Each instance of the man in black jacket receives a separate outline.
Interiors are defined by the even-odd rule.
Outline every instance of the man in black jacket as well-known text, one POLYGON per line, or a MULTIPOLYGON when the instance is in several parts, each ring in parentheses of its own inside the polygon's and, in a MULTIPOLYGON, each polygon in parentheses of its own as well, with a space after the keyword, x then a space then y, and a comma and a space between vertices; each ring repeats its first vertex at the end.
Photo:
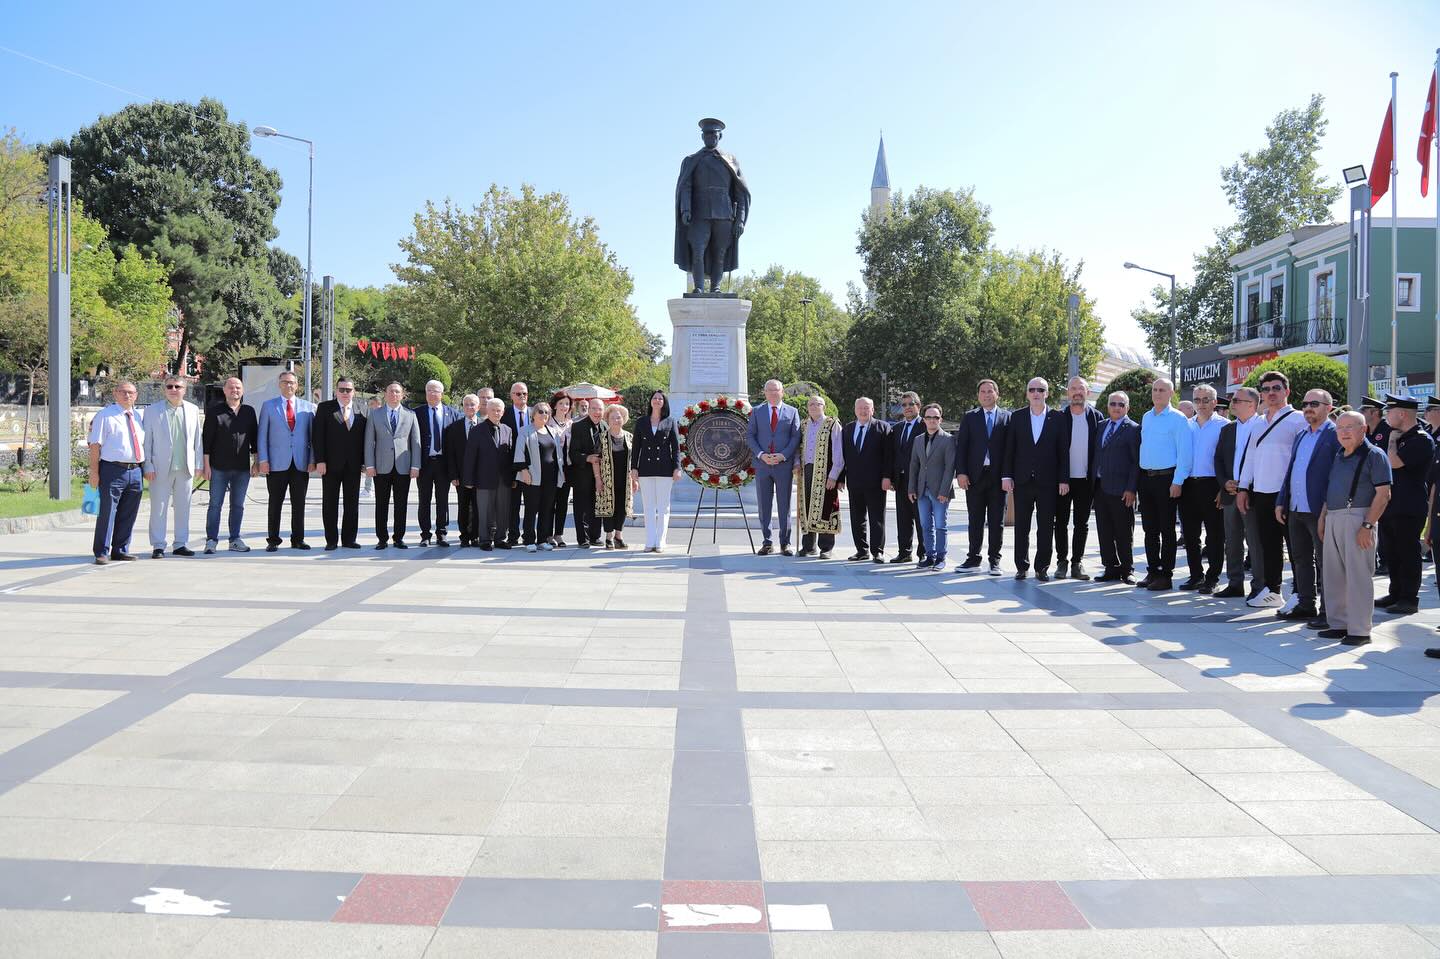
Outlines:
POLYGON ((605 403, 599 399, 591 399, 588 404, 587 417, 572 424, 566 475, 573 489, 574 515, 578 546, 585 549, 601 540, 601 520, 595 513, 597 493, 594 468, 604 447, 606 428, 602 420, 605 403))
POLYGON ((923 538, 920 534, 917 504, 909 501, 909 467, 913 441, 925 431, 920 415, 920 398, 915 392, 906 392, 900 396, 902 419, 893 424, 888 437, 889 455, 889 471, 882 483, 882 489, 895 491, 895 501, 898 553, 890 562, 894 564, 911 562, 912 541, 918 548, 920 559, 925 557, 923 538))
POLYGON ((479 546, 478 530, 475 524, 474 490, 464 482, 465 474, 464 467, 469 435, 480 422, 479 410, 480 402, 478 395, 471 393, 462 397, 462 416, 444 429, 443 439, 447 473, 451 478, 451 485, 457 490, 457 533, 461 547, 479 546))
POLYGON ((335 387, 336 398, 318 404, 312 429, 312 444, 317 474, 322 480, 322 517, 327 551, 333 551, 342 545, 348 549, 358 549, 358 504, 360 480, 363 469, 366 417, 355 401, 355 387, 349 378, 340 378, 335 387), (342 493, 344 504, 343 524, 338 515, 342 493))
POLYGON ((1089 391, 1088 383, 1078 376, 1071 379, 1067 385, 1066 425, 1071 429, 1068 457, 1068 470, 1062 471, 1062 476, 1068 479, 1069 492, 1058 496, 1056 508, 1055 538, 1057 578, 1064 578, 1068 572, 1072 579, 1087 580, 1091 577, 1083 570, 1082 559, 1087 544, 1093 495, 1090 462, 1094 455, 1100 428, 1106 417, 1088 401, 1089 391), (1073 537, 1067 533, 1073 515, 1073 537))
POLYGON ((444 446, 445 430, 459 418, 458 411, 443 403, 444 383, 431 379, 425 386, 426 401, 412 408, 416 416, 421 438, 420 469, 418 478, 419 514, 422 547, 430 544, 432 530, 432 500, 434 508, 434 533, 437 546, 447 546, 446 535, 449 517, 449 501, 450 479, 444 446))
POLYGON ((464 482, 473 488, 475 499, 475 522, 482 550, 491 551, 496 544, 503 547, 507 528, 508 486, 513 469, 514 437, 509 427, 500 422, 504 406, 497 398, 487 403, 487 416, 472 429, 467 443, 464 465, 464 482))
MULTIPOLYGON (((1212 594, 1222 598, 1244 598, 1247 594, 1244 569, 1247 546, 1251 557, 1256 559, 1262 555, 1255 524, 1246 522, 1236 503, 1240 471, 1249 443, 1250 431, 1257 426, 1264 428, 1264 421, 1256 418, 1259 405, 1259 392, 1250 387, 1239 387, 1230 399, 1230 407, 1234 417, 1221 430, 1215 453, 1214 468, 1219 490, 1219 501, 1223 514, 1227 587, 1212 594)), ((1258 581, 1260 570, 1252 570, 1252 580, 1258 581)))
POLYGON ((852 535, 856 550, 849 561, 862 561, 868 558, 878 564, 884 562, 884 529, 886 492, 881 484, 891 471, 890 460, 889 423, 874 419, 874 403, 869 397, 856 399, 854 406, 856 421, 843 427, 842 438, 843 467, 841 479, 848 491, 852 535))
POLYGON ((1138 425, 1128 418, 1129 398, 1124 391, 1111 392, 1107 400, 1108 420, 1099 430, 1091 463, 1091 476, 1095 492, 1094 503, 1103 573, 1096 579, 1101 582, 1118 581, 1133 585, 1133 534, 1137 493, 1140 431, 1138 425))
POLYGON ((1037 376, 1027 383, 1028 405, 1012 412, 1002 476, 1002 488, 1015 496, 1015 546, 1016 580, 1026 579, 1030 570, 1029 535, 1033 514, 1038 528, 1036 555, 1036 578, 1043 582, 1050 580, 1049 567, 1052 554, 1056 498, 1069 492, 1068 476, 1070 429, 1065 412, 1047 409, 1048 381, 1037 376))
POLYGON ((1010 421, 1010 411, 998 407, 998 387, 994 380, 984 379, 978 385, 979 406, 965 413, 956 432, 956 452, 957 486, 965 491, 968 516, 968 555, 959 568, 966 571, 979 569, 985 532, 989 533, 989 574, 997 576, 1001 573, 1000 563, 1003 540, 1005 494, 1000 481, 1010 421))

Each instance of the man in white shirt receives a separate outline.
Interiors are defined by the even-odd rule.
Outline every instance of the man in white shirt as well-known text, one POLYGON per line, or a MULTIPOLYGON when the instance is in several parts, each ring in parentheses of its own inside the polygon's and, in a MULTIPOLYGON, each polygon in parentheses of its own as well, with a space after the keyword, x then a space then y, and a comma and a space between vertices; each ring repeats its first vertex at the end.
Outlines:
POLYGON ((1261 588, 1246 604, 1255 608, 1281 608, 1286 604, 1281 589, 1284 560, 1284 527, 1276 517, 1278 495, 1288 473, 1295 436, 1307 428, 1304 416, 1288 404, 1288 378, 1281 372, 1273 370, 1262 375, 1260 389, 1264 406, 1261 419, 1252 429, 1239 479, 1236 505, 1248 524, 1253 523, 1262 555, 1251 555, 1252 573, 1259 577, 1261 588))
POLYGON ((134 406, 138 392, 133 380, 121 379, 112 390, 112 403, 94 417, 88 435, 89 461, 88 483, 99 491, 99 508, 93 540, 93 553, 96 565, 104 565, 112 561, 132 561, 137 559, 128 551, 142 493, 142 467, 144 456, 144 430, 134 406))
POLYGON ((1219 496, 1220 485, 1216 476, 1216 450, 1226 421, 1216 414, 1217 390, 1208 384, 1197 384, 1191 393, 1197 412, 1189 422, 1192 435, 1192 472, 1183 485, 1180 507, 1182 534, 1189 567, 1189 578, 1178 587, 1182 590, 1196 590, 1207 594, 1212 593, 1218 583, 1225 554, 1224 515, 1219 496), (1203 549, 1201 543, 1202 531, 1204 535, 1203 549))
POLYGON ((145 461, 144 476, 149 485, 151 504, 149 531, 153 558, 164 557, 166 543, 166 513, 173 510, 174 520, 173 554, 186 557, 195 555, 188 546, 190 509, 195 477, 203 472, 202 424, 199 407, 185 400, 186 380, 173 374, 164 380, 165 403, 150 403, 143 416, 145 461))

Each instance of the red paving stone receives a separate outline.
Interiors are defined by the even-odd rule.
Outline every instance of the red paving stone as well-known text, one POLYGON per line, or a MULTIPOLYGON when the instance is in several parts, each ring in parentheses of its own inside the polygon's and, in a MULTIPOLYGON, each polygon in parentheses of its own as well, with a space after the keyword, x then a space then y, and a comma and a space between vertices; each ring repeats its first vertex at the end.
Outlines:
POLYGON ((768 925, 762 884, 758 882, 722 881, 694 881, 672 880, 663 882, 660 931, 697 932, 713 931, 726 932, 768 932, 768 925), (754 907, 759 913, 758 920, 752 923, 732 923, 709 925, 671 925, 664 911, 663 905, 689 904, 699 907, 710 905, 742 905, 754 907))
POLYGON ((331 919, 336 922, 438 926, 461 881, 459 877, 366 874, 331 919))
POLYGON ((987 931, 1001 931, 1089 928, 1087 922, 1058 883, 1044 881, 968 882, 962 884, 987 931))

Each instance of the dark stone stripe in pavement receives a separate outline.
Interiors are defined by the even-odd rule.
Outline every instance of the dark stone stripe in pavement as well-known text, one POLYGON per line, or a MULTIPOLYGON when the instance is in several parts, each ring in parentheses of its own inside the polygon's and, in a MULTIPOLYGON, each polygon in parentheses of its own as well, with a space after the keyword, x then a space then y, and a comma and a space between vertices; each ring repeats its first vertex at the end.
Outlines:
POLYGON ((657 880, 577 880, 494 878, 467 878, 462 881, 443 918, 443 925, 497 928, 636 930, 653 931, 658 928, 658 911, 662 883, 657 880))
POLYGON ((768 905, 827 905, 834 931, 979 931, 985 928, 961 882, 780 882, 764 884, 768 905))

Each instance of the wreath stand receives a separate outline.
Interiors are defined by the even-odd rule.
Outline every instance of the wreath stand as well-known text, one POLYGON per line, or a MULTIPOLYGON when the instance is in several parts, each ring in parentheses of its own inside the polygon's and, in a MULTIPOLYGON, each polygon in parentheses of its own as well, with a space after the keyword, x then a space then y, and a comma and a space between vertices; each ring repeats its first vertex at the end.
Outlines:
POLYGON ((706 493, 711 493, 712 531, 712 545, 718 542, 718 515, 723 510, 728 514, 737 510, 744 522, 752 553, 756 552, 752 532, 744 505, 740 487, 730 487, 736 497, 736 506, 721 505, 721 488, 700 484, 700 493, 692 523, 689 543, 687 545, 687 554, 691 551, 701 512, 704 508, 706 493))

